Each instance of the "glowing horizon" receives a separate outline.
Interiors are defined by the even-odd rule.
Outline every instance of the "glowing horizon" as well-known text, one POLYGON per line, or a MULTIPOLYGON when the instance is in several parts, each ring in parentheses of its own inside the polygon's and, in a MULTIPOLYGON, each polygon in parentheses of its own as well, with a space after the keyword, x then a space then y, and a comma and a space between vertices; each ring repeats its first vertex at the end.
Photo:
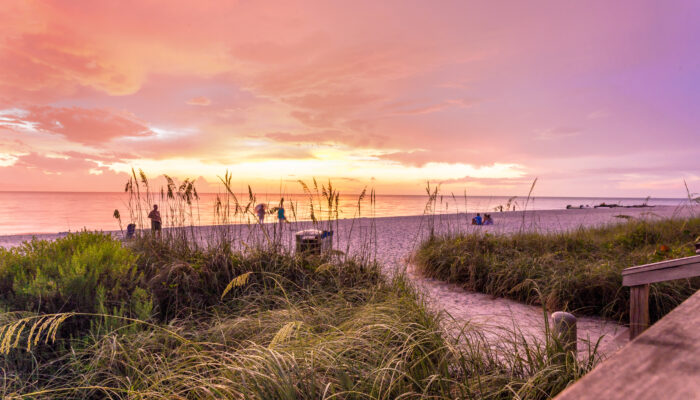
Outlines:
POLYGON ((216 189, 219 175, 231 170, 236 186, 251 184, 257 192, 296 191, 296 180, 331 179, 344 193, 357 193, 365 186, 374 186, 382 194, 422 194, 426 181, 442 184, 444 191, 474 195, 525 195, 536 176, 538 196, 684 197, 686 181, 692 192, 700 192, 699 91, 700 83, 699 4, 687 0, 661 6, 653 2, 604 2, 568 3, 541 1, 519 4, 463 2, 287 2, 270 6, 255 2, 198 1, 196 9, 185 1, 63 2, 9 0, 0 11, 0 178, 3 190, 119 191, 134 167, 150 175, 198 178, 205 191, 216 189))

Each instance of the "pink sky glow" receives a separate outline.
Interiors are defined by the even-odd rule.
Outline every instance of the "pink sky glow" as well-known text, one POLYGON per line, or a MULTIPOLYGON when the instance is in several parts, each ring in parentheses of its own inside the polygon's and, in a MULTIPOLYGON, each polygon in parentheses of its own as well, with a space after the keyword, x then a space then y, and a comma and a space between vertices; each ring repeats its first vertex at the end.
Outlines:
POLYGON ((684 179, 695 193, 700 186, 700 1, 438 1, 320 1, 316 2, 198 1, 4 1, 0 13, 0 182, 3 190, 120 191, 131 168, 142 168, 150 176, 200 177, 201 191, 217 191, 217 177, 229 169, 237 185, 251 184, 256 191, 299 191, 296 179, 332 178, 344 193, 357 193, 365 185, 373 185, 381 194, 421 194, 426 181, 442 182, 444 191, 477 195, 526 195, 533 178, 539 177, 535 194, 558 196, 685 196, 684 179))

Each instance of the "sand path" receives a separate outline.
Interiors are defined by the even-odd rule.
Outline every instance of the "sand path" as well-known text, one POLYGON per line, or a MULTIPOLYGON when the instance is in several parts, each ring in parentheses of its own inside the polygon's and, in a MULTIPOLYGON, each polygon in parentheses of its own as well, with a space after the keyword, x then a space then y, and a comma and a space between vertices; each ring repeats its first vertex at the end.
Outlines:
MULTIPOLYGON (((572 229, 582 226, 594 226, 625 221, 618 215, 626 215, 632 218, 645 218, 652 219, 679 216, 700 215, 700 208, 659 206, 652 208, 628 209, 586 209, 493 213, 495 226, 473 226, 469 224, 471 216, 463 214, 440 215, 435 217, 417 216, 346 220, 341 220, 332 224, 335 234, 334 247, 344 251, 349 244, 351 252, 371 252, 385 267, 387 275, 404 270, 423 292, 429 306, 436 311, 446 312, 451 320, 449 328, 456 332, 466 323, 477 324, 496 335, 503 330, 517 330, 530 337, 542 338, 544 330, 544 314, 540 307, 527 305, 514 301, 465 290, 457 286, 421 276, 407 263, 408 259, 428 233, 431 227, 438 233, 478 230, 483 232, 508 233, 522 229, 542 231, 559 231, 572 229)), ((618 323, 594 317, 578 316, 579 351, 586 351, 585 341, 595 343, 600 338, 600 348, 603 354, 610 354, 627 342, 627 329, 618 323)), ((309 222, 296 222, 285 226, 281 234, 282 242, 289 246, 293 244, 293 232, 311 227, 309 222)), ((260 227, 236 226, 235 237, 242 238, 249 243, 260 237, 260 227)), ((31 238, 27 235, 0 236, 0 246, 11 247, 31 238)), ((197 231, 204 241, 214 228, 200 227, 197 231)), ((55 239, 59 234, 46 234, 36 236, 43 239, 55 239)), ((266 228, 273 234, 274 224, 267 224, 266 228)))
MULTIPOLYGON (((388 268, 405 269, 409 276, 425 294, 428 303, 434 310, 446 312, 452 320, 450 329, 456 334, 466 322, 478 324, 493 336, 504 335, 508 331, 516 330, 529 337, 540 338, 544 337, 544 313, 543 308, 485 294, 465 290, 458 286, 422 276, 406 261, 428 233, 431 225, 437 233, 479 230, 484 232, 501 233, 515 232, 522 229, 541 231, 558 231, 574 229, 583 226, 595 226, 626 221, 619 214, 635 218, 655 219, 699 214, 699 208, 655 207, 635 209, 587 209, 500 213, 493 213, 496 224, 492 226, 473 226, 468 223, 471 217, 464 215, 447 215, 432 217, 399 217, 375 220, 377 257, 388 268)), ((610 354, 628 342, 628 333, 626 327, 615 322, 596 317, 578 316, 579 351, 584 354, 588 348, 587 343, 594 344, 600 339, 600 351, 602 355, 610 354)), ((371 232, 370 221, 363 221, 358 225, 362 231, 371 232)), ((342 245, 344 229, 341 224, 339 231, 342 245)), ((353 234, 352 240, 357 241, 353 234)))

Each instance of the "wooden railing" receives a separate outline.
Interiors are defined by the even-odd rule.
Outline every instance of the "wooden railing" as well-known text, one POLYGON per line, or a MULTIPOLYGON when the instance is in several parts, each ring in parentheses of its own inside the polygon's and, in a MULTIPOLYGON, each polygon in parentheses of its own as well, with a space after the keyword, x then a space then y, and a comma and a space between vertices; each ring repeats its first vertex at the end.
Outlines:
POLYGON ((555 400, 662 400, 678 399, 687 400, 700 398, 700 306, 700 291, 691 296, 631 342, 600 363, 592 370, 557 396, 555 400))
POLYGON ((694 256, 627 268, 622 271, 623 286, 630 286, 630 340, 633 339, 645 330, 649 325, 649 308, 648 304, 649 290, 649 284, 654 283, 672 280, 690 278, 700 276, 700 255, 694 256))

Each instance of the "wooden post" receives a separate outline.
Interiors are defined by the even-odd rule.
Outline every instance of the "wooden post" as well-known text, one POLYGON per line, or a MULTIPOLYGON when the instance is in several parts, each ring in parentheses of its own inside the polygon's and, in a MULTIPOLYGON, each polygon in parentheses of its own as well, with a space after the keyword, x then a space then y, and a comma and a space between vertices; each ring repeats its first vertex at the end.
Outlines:
POLYGON ((630 340, 632 340, 646 329, 649 325, 649 306, 648 302, 649 294, 649 284, 642 284, 644 285, 631 286, 630 291, 630 326, 629 330, 630 334, 630 340))
MULTIPOLYGON (((555 336, 561 343, 564 349, 565 353, 572 353, 575 360, 577 353, 577 328, 576 324, 577 320, 575 316, 566 312, 554 312, 551 317, 553 328, 553 333, 555 336)), ((565 358, 561 358, 561 362, 564 362, 565 358)))

